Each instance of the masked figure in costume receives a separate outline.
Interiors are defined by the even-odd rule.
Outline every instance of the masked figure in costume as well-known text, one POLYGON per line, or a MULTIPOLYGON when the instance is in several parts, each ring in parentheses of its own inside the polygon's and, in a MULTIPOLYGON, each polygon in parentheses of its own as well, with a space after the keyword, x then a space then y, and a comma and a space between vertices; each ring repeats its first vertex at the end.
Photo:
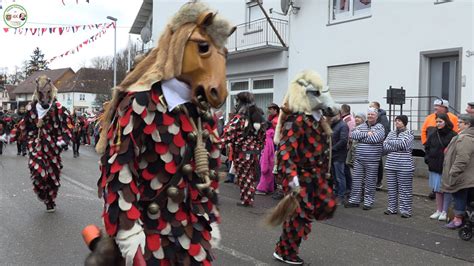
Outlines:
POLYGON ((14 135, 26 135, 28 152, 29 152, 29 161, 28 165, 31 173, 31 178, 33 182, 33 188, 39 199, 45 203, 47 212, 55 212, 55 201, 60 184, 60 172, 62 168, 61 158, 60 154, 63 146, 67 145, 71 138, 71 120, 67 109, 60 104, 56 99, 57 89, 46 75, 42 75, 35 80, 37 86, 33 97, 33 101, 27 106, 25 117, 19 122, 17 130, 21 132, 14 135))
POLYGON ((255 105, 253 93, 245 92, 240 92, 236 97, 237 104, 236 107, 236 114, 224 129, 223 140, 226 144, 230 144, 233 152, 233 162, 237 178, 237 183, 240 187, 241 193, 241 202, 237 205, 247 207, 253 205, 256 188, 257 170, 259 166, 259 157, 265 141, 265 135, 263 111, 255 105))
POLYGON ((267 222, 275 226, 283 223, 283 230, 273 255, 276 259, 289 264, 303 264, 303 260, 298 257, 299 249, 302 239, 306 239, 311 230, 311 224, 313 220, 322 220, 332 217, 336 207, 335 195, 329 169, 331 156, 330 151, 331 129, 323 115, 333 115, 334 103, 328 90, 323 90, 323 82, 317 73, 306 71, 297 75, 291 83, 283 104, 275 134, 275 141, 278 145, 276 157, 279 177, 282 181, 283 191, 287 194, 269 216, 267 222))
MULTIPOLYGON (((100 139, 96 147, 97 151, 103 154, 100 161, 101 176, 98 182, 99 194, 105 201, 103 216, 106 232, 117 245, 126 265, 209 265, 214 258, 211 249, 211 240, 217 233, 217 224, 220 218, 216 205, 218 188, 217 169, 220 164, 220 141, 211 107, 218 108, 224 103, 227 96, 225 68, 226 56, 225 43, 234 28, 205 5, 198 2, 186 3, 169 22, 159 40, 158 47, 154 49, 130 72, 119 86, 114 89, 113 98, 107 108, 100 139)), ((91 254, 86 263, 93 264, 105 257, 99 251, 91 254)))

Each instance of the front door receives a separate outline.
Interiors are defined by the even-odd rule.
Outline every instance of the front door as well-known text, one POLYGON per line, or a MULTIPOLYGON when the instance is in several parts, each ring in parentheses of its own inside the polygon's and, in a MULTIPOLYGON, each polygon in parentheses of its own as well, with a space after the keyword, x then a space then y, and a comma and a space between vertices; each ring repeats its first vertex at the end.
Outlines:
MULTIPOLYGON (((459 69, 459 60, 458 56, 450 56, 446 57, 435 57, 431 58, 430 67, 430 76, 429 95, 439 97, 449 101, 450 106, 456 110, 460 110, 459 105, 459 98, 458 100, 459 92, 459 75, 458 77, 459 69)), ((433 106, 429 109, 432 110, 433 106)), ((432 105, 432 100, 430 104, 432 105)))

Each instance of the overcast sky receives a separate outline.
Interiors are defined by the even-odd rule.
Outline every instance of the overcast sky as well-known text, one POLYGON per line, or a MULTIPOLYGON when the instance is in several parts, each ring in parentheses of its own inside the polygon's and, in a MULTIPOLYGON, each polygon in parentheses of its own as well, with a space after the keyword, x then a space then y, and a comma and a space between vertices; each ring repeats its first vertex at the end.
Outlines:
MULTIPOLYGON (((101 23, 107 23, 112 21, 106 19, 107 16, 112 16, 118 19, 117 24, 117 50, 126 49, 129 37, 128 33, 142 3, 142 0, 90 0, 88 4, 85 0, 64 0, 0 0, 0 13, 2 17, 0 24, 0 68, 7 67, 10 74, 14 69, 15 65, 21 67, 23 61, 29 60, 34 48, 39 47, 47 59, 58 56, 75 47, 100 30, 94 29, 80 30, 76 33, 66 32, 61 35, 57 33, 45 33, 41 36, 34 36, 30 33, 18 35, 11 28, 7 33, 2 29, 8 27, 3 20, 3 14, 7 6, 14 3, 19 4, 25 8, 28 14, 28 18, 24 28, 41 27, 54 27, 101 23)), ((112 27, 102 37, 93 42, 83 46, 78 53, 54 60, 49 66, 52 69, 70 67, 76 71, 81 67, 91 65, 90 60, 97 56, 113 56, 114 34, 112 27)), ((132 40, 136 41, 139 35, 131 35, 132 40)))

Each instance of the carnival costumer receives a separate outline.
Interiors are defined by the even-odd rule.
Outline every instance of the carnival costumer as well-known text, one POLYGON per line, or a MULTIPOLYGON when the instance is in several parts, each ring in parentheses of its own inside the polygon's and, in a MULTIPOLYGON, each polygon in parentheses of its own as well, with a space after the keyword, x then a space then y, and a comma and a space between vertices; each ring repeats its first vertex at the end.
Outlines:
POLYGON ((61 155, 62 147, 67 145, 71 138, 71 120, 67 109, 60 104, 56 99, 57 89, 46 75, 42 75, 36 79, 36 89, 33 97, 33 101, 27 107, 25 116, 19 123, 17 130, 21 130, 21 133, 12 135, 26 135, 29 158, 28 164, 31 174, 31 178, 33 182, 33 188, 39 199, 45 203, 47 212, 54 212, 56 204, 55 200, 60 186, 60 174, 62 167, 61 155))
POLYGON ((235 169, 237 179, 237 183, 240 187, 241 201, 237 204, 244 207, 253 206, 256 190, 256 184, 257 170, 259 162, 259 158, 265 139, 264 121, 261 109, 256 106, 252 94, 248 92, 240 92, 236 97, 237 104, 236 109, 236 114, 229 123, 225 126, 222 138, 224 143, 231 145, 233 153, 233 165, 235 169))
MULTIPOLYGON (((127 265, 209 265, 215 259, 211 249, 211 239, 217 239, 217 225, 221 218, 217 207, 218 178, 216 171, 220 164, 220 142, 214 117, 209 107, 220 107, 227 97, 225 67, 225 41, 235 28, 204 4, 197 2, 184 4, 167 25, 156 47, 144 58, 115 90, 102 124, 103 129, 96 149, 103 154, 100 161, 101 176, 98 182, 100 196, 104 196, 105 203, 103 216, 106 232, 117 245, 127 265)), ((90 266, 95 261, 105 257, 99 249, 85 261, 90 266)))
POLYGON ((283 229, 273 255, 276 259, 289 264, 303 264, 303 260, 299 256, 299 247, 302 240, 306 239, 311 230, 311 221, 328 219, 332 216, 336 208, 336 197, 333 190, 333 182, 330 174, 330 155, 331 130, 329 124, 323 116, 323 111, 327 114, 334 115, 334 103, 328 90, 323 90, 323 83, 319 75, 311 71, 306 71, 297 75, 295 79, 291 84, 282 107, 275 135, 275 143, 278 143, 277 156, 278 174, 282 181, 283 188, 286 194, 285 198, 281 201, 268 218, 267 222, 272 225, 280 225, 283 221, 283 229))

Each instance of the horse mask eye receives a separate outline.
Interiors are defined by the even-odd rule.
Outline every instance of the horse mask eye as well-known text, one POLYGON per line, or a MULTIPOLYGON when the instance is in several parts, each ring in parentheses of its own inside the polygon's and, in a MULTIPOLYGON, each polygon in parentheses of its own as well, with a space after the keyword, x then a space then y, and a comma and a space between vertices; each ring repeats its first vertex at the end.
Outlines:
POLYGON ((209 52, 209 48, 210 48, 208 43, 206 42, 199 42, 198 45, 198 49, 200 54, 204 54, 208 52, 209 52))
POLYGON ((307 91, 307 94, 313 96, 317 97, 321 96, 321 95, 320 91, 307 91))

